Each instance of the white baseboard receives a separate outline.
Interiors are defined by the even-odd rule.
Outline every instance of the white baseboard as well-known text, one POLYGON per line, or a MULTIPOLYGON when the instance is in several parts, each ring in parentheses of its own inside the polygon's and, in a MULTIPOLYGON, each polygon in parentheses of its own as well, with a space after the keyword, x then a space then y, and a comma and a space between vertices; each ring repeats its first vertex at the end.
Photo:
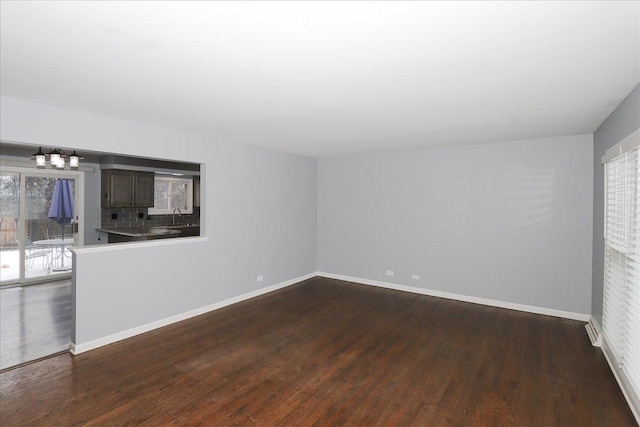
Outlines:
POLYGON ((70 343, 70 352, 75 355, 82 353, 156 329, 178 322, 215 310, 280 289, 290 286, 318 275, 314 272, 309 274, 292 279, 225 300, 183 313, 143 325, 87 342, 78 344, 70 343))
POLYGON ((601 346, 602 351, 619 386, 639 426, 640 426, 640 397, 633 390, 631 385, 626 378, 625 374, 620 369, 606 341, 606 338, 601 334, 602 339, 601 346))
POLYGON ((595 317, 591 316, 588 323, 585 326, 586 331, 593 346, 598 347, 602 347, 602 332, 598 322, 595 317))
POLYGON ((373 280, 322 272, 314 272, 309 274, 292 279, 222 301, 183 313, 123 331, 84 343, 70 343, 70 352, 75 355, 110 344, 184 320, 236 303, 287 287, 316 276, 324 277, 390 289, 449 299, 527 312, 584 321, 589 321, 592 317, 587 314, 568 312, 540 307, 525 305, 446 292, 414 287, 373 280))
POLYGON ((427 289, 396 284, 368 279, 323 272, 317 272, 318 276, 363 284, 425 295, 484 305, 521 311, 532 313, 583 321, 589 321, 591 317, 590 314, 577 313, 521 304, 483 298, 427 289))

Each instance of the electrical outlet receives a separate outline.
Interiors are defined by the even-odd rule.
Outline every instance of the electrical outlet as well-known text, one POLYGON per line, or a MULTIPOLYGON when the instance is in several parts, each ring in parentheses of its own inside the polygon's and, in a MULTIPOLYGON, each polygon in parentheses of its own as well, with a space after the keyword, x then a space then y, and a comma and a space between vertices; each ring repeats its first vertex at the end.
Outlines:
POLYGON ((394 274, 395 274, 393 270, 386 270, 386 275, 390 276, 394 276, 394 274))
POLYGON ((416 274, 412 274, 412 279, 417 280, 421 279, 420 278, 420 276, 416 274))
POLYGON ((257 282, 259 282, 263 281, 263 275, 259 275, 258 277, 257 275, 257 282))

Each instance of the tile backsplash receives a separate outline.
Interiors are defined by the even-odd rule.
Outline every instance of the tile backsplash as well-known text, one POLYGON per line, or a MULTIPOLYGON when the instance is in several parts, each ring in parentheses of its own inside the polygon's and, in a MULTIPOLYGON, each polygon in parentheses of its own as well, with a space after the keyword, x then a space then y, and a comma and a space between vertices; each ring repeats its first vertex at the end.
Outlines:
MULTIPOLYGON (((173 215, 148 215, 148 208, 111 208, 101 210, 101 224, 102 228, 124 228, 145 226, 154 227, 152 226, 172 225, 173 215), (142 218, 139 218, 140 214, 142 214, 142 218)), ((200 224, 200 208, 193 207, 193 214, 175 215, 176 224, 200 224)))

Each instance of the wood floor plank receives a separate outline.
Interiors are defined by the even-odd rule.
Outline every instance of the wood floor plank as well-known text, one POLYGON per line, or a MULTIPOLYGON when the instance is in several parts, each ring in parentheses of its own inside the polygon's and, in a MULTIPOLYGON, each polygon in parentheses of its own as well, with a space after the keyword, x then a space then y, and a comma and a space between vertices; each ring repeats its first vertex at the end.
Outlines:
POLYGON ((634 419, 600 350, 592 347, 580 322, 417 295, 315 277, 299 284, 74 357, 63 355, 0 374, 0 419, 3 426, 24 425, 192 425, 221 426, 233 425, 300 426, 352 425, 451 426, 634 426, 634 419))

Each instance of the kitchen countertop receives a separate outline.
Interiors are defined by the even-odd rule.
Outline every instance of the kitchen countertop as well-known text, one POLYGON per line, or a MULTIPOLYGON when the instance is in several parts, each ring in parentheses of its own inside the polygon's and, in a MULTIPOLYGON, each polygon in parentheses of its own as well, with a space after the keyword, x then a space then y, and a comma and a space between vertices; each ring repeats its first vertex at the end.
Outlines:
MULTIPOLYGON (((152 228, 158 229, 161 228, 165 228, 162 226, 154 226, 152 227, 138 227, 116 228, 95 228, 96 231, 105 233, 114 234, 131 237, 149 237, 153 236, 157 237, 159 235, 155 232, 153 232, 152 228)), ((175 230, 175 233, 166 233, 169 234, 179 234, 179 230, 175 230)))

